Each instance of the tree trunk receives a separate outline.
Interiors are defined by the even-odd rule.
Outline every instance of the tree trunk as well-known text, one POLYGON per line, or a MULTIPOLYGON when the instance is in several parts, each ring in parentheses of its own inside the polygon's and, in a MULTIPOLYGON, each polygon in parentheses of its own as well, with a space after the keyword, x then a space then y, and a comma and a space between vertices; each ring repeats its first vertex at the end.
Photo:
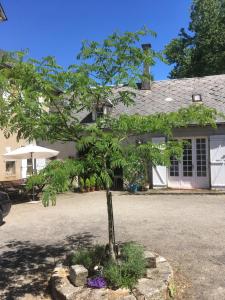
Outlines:
POLYGON ((109 190, 109 188, 107 188, 106 195, 107 201, 108 219, 108 225, 109 243, 109 254, 111 259, 114 260, 116 259, 115 250, 115 237, 114 226, 113 213, 112 198, 112 194, 109 190))

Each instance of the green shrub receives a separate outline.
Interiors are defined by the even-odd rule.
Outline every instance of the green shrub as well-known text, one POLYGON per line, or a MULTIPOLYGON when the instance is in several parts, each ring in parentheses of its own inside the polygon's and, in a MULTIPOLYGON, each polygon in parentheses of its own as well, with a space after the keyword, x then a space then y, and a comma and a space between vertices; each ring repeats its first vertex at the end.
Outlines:
POLYGON ((94 266, 98 265, 104 261, 105 257, 105 250, 104 246, 97 245, 90 249, 81 249, 76 251, 73 255, 71 259, 71 264, 80 264, 82 265, 89 270, 89 276, 93 271, 94 266))
POLYGON ((146 263, 144 257, 144 251, 142 247, 134 243, 130 243, 123 246, 121 260, 120 262, 110 262, 105 266, 104 271, 104 275, 109 285, 115 288, 124 287, 129 288, 133 288, 139 278, 145 275, 146 263))

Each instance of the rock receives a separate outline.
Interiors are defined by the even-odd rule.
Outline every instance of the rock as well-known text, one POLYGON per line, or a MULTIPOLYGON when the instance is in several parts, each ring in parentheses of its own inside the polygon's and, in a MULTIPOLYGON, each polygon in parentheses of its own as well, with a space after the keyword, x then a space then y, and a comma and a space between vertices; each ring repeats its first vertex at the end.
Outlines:
POLYGON ((108 289, 104 288, 102 289, 92 289, 90 293, 88 298, 85 299, 96 300, 103 300, 108 299, 108 289))
POLYGON ((61 265, 60 266, 58 265, 54 268, 52 276, 53 278, 56 277, 67 277, 69 275, 68 271, 69 270, 61 265))
POLYGON ((36 296, 35 294, 35 296, 31 294, 26 294, 22 296, 19 296, 12 299, 15 300, 51 300, 51 298, 47 296, 36 296))
POLYGON ((70 270, 69 277, 72 284, 78 287, 80 286, 84 286, 86 284, 88 275, 88 270, 82 265, 74 265, 70 267, 70 270))
POLYGON ((53 274, 51 278, 51 285, 52 295, 53 299, 58 300, 72 300, 76 299, 76 295, 79 291, 82 288, 75 287, 72 285, 68 279, 68 270, 62 267, 58 267, 54 269, 53 274))
POLYGON ((170 282, 170 281, 173 277, 173 271, 170 265, 166 260, 165 262, 159 263, 157 266, 158 271, 159 269, 160 276, 164 281, 165 282, 170 282))
POLYGON ((120 300, 136 300, 136 297, 133 295, 127 295, 129 296, 125 296, 120 300))
POLYGON ((165 293, 167 290, 167 285, 163 283, 162 282, 162 281, 147 279, 149 278, 141 278, 138 282, 133 291, 134 295, 135 295, 136 299, 141 300, 159 300, 166 299, 165 297, 165 293))
POLYGON ((166 259, 165 258, 161 256, 157 256, 156 259, 156 263, 158 264, 159 263, 166 262, 166 259))
POLYGON ((116 290, 108 290, 108 298, 106 299, 113 300, 117 300, 130 299, 125 297, 131 296, 130 295, 130 290, 125 288, 120 288, 116 290))
POLYGON ((158 277, 159 277, 160 273, 159 275, 159 271, 158 268, 147 268, 146 271, 146 277, 150 279, 154 279, 158 277))
POLYGON ((155 254, 152 252, 148 251, 144 251, 144 255, 146 262, 146 267, 149 268, 156 268, 157 264, 156 263, 156 254, 155 254))

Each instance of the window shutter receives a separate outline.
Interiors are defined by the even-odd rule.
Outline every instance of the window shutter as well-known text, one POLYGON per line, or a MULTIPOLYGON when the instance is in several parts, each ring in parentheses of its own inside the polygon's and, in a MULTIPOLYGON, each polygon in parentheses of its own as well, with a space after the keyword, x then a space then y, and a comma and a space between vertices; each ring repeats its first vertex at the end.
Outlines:
POLYGON ((37 172, 44 168, 46 165, 46 159, 36 159, 36 168, 37 172))
POLYGON ((225 188, 225 135, 216 135, 210 137, 210 160, 211 180, 211 187, 216 189, 217 188, 225 188))
MULTIPOLYGON (((152 172, 153 188, 166 188, 167 186, 167 167, 165 166, 154 166, 156 167, 152 167, 152 172)), ((165 138, 163 137, 158 137, 156 138, 152 138, 152 142, 156 144, 162 143, 165 142, 165 138)))

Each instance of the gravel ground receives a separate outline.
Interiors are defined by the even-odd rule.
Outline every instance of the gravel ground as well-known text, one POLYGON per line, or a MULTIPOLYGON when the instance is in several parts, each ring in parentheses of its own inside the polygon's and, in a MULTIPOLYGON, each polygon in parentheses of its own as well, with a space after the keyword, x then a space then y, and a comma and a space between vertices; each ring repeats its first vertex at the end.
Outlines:
MULTIPOLYGON (((168 259, 181 280, 179 284, 181 289, 186 286, 186 290, 181 299, 198 299, 221 300, 225 298, 225 195, 129 195, 121 193, 114 193, 113 201, 116 236, 117 241, 127 241, 134 240, 143 244, 150 249, 157 252, 168 259)), ((86 194, 67 194, 59 196, 55 207, 44 208, 40 203, 32 204, 27 203, 14 205, 5 223, 0 229, 1 244, 0 249, 0 299, 14 299, 30 294, 36 297, 46 290, 46 283, 55 263, 74 248, 95 243, 105 243, 107 239, 107 224, 105 192, 94 192, 86 194)))

